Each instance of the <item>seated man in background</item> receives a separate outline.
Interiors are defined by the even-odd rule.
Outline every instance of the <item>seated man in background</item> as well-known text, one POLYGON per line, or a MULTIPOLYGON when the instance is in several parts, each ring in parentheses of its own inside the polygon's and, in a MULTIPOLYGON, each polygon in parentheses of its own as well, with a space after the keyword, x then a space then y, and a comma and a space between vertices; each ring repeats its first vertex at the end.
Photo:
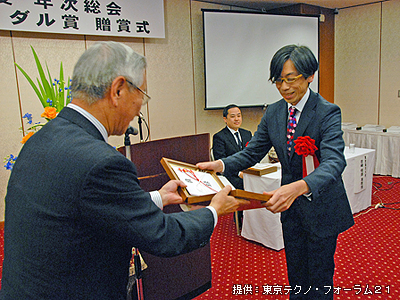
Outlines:
MULTIPOLYGON (((225 107, 223 111, 223 119, 227 126, 213 136, 213 147, 212 145, 213 156, 215 160, 225 158, 238 152, 245 148, 252 137, 252 133, 248 130, 240 128, 242 124, 242 115, 241 111, 237 105, 232 104, 225 107)), ((236 175, 226 177, 236 189, 244 189, 243 180, 238 174, 236 175)), ((239 211, 237 214, 239 224, 241 228, 243 212, 239 211)))

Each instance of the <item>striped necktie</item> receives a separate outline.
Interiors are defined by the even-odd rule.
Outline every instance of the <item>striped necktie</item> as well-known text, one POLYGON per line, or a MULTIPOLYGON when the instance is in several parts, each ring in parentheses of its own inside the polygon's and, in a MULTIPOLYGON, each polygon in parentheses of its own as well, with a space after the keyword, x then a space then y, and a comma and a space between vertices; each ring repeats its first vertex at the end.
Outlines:
POLYGON ((293 142, 293 137, 297 124, 296 117, 295 117, 297 110, 295 107, 291 106, 289 110, 289 119, 287 127, 287 147, 288 155, 290 156, 291 151, 293 142))
POLYGON ((239 146, 240 150, 242 150, 242 144, 239 136, 239 132, 235 132, 235 134, 234 134, 236 138, 238 146, 239 146))

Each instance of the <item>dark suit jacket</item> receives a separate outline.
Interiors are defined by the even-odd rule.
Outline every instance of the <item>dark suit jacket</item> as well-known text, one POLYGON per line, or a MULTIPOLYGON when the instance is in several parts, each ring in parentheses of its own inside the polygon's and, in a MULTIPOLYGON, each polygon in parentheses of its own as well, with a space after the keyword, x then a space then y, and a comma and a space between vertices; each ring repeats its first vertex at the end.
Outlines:
MULTIPOLYGON (((281 220, 285 223, 285 217, 292 210, 296 210, 297 215, 301 216, 304 227, 318 236, 325 237, 340 233, 354 224, 353 218, 341 175, 346 165, 344 154, 344 142, 342 137, 340 108, 324 99, 318 94, 311 91, 310 96, 301 114, 294 136, 294 140, 300 136, 308 136, 315 140, 317 148, 316 154, 320 163, 319 167, 313 172, 304 178, 312 193, 312 202, 303 196, 299 197, 288 210, 281 214, 281 220)), ((247 147, 242 151, 223 160, 225 164, 225 173, 229 175, 249 167, 260 161, 266 154, 273 145, 282 166, 282 185, 302 179, 302 157, 295 153, 293 147, 291 156, 287 156, 286 143, 286 132, 288 116, 287 103, 283 99, 268 106, 255 134, 247 147)))
MULTIPOLYGON (((227 157, 236 153, 240 151, 240 148, 235 138, 227 127, 225 127, 220 131, 213 136, 213 145, 212 147, 214 159, 216 160, 227 157)), ((239 128, 239 132, 241 137, 242 143, 242 148, 246 147, 247 143, 251 140, 252 136, 251 132, 245 129, 239 128)), ((243 189, 243 181, 238 175, 226 176, 229 181, 238 189, 243 189)))
POLYGON ((125 299, 132 246, 158 256, 173 256, 191 251, 207 244, 214 228, 212 212, 206 208, 178 214, 164 214, 153 202, 149 194, 140 188, 134 164, 105 142, 96 127, 80 114, 69 108, 64 108, 57 117, 30 138, 21 151, 10 177, 6 198, 5 227, 4 237, 5 241, 1 299, 125 299))

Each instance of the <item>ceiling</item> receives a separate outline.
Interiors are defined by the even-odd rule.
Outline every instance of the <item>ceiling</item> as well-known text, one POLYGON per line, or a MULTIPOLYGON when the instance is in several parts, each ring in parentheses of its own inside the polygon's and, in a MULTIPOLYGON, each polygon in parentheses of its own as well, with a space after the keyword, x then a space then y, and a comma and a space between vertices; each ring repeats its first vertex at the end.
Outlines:
POLYGON ((245 8, 258 10, 263 11, 276 8, 298 3, 302 3, 333 9, 340 9, 362 5, 381 2, 388 1, 388 0, 332 0, 277 0, 273 1, 269 0, 212 0, 203 2, 209 2, 219 4, 236 6, 241 8, 245 8))

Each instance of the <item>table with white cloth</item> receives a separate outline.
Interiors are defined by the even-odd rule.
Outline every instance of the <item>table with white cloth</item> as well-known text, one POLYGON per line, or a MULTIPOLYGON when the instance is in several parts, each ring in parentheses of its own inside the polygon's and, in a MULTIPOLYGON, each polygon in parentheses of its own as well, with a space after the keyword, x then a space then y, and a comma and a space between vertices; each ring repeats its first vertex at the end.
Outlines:
POLYGON ((372 149, 376 149, 376 157, 374 174, 387 175, 395 177, 400 177, 400 133, 392 132, 379 132, 363 130, 349 130, 343 129, 344 134, 343 137, 346 145, 355 144, 356 147, 372 149))
MULTIPOLYGON (((344 153, 347 165, 342 175, 345 187, 353 214, 361 211, 371 206, 372 186, 375 158, 375 149, 369 149, 355 148, 352 152, 347 146, 344 153)), ((244 211, 241 235, 245 238, 262 244, 267 247, 278 251, 284 248, 282 229, 280 219, 280 213, 275 214, 263 208, 244 211)), ((280 187, 281 181, 281 170, 279 162, 277 165, 278 171, 260 176, 244 173, 244 190, 260 193, 264 191, 271 191, 280 187)))

